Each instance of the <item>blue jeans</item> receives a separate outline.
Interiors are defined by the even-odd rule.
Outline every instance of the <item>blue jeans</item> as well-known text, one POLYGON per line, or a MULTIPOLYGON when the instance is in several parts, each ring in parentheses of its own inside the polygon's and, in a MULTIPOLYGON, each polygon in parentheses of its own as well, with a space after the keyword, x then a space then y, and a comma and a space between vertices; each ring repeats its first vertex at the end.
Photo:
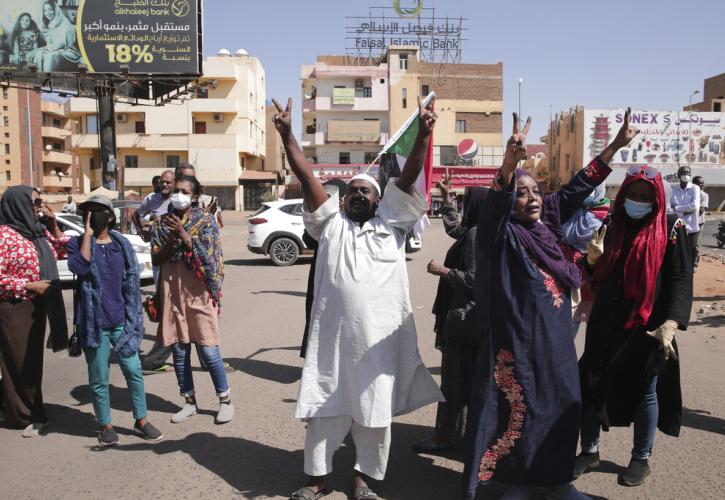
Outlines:
MULTIPOLYGON (((221 356, 219 346, 198 346, 198 353, 208 368, 210 374, 218 397, 224 397, 228 395, 230 390, 225 371, 223 360, 221 356)), ((189 397, 194 395, 194 385, 191 364, 191 344, 186 344, 178 343, 173 346, 173 355, 174 367, 182 397, 189 397)))
MULTIPOLYGON (((88 365, 89 381, 92 401, 96 417, 100 425, 103 426, 111 424, 110 402, 109 395, 109 364, 112 344, 114 346, 125 331, 122 325, 111 329, 102 329, 101 334, 101 345, 97 348, 84 348, 85 357, 88 365)), ((147 417, 146 397, 140 359, 137 353, 128 358, 118 356, 119 364, 126 380, 131 399, 134 419, 139 420, 147 417)))
MULTIPOLYGON (((651 457, 657 426, 659 411, 656 389, 657 385, 657 376, 654 376, 648 386, 635 414, 632 458, 645 460, 651 457)), ((581 426, 581 440, 582 452, 593 453, 599 451, 600 422, 593 409, 589 408, 583 412, 581 426)))

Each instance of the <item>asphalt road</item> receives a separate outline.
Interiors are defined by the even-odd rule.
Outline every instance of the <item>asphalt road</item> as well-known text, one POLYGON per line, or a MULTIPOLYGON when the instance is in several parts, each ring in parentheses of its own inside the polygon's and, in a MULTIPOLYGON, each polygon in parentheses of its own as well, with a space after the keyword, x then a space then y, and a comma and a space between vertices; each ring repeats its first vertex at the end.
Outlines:
MULTIPOLYGON (((51 422, 47 436, 22 440, 19 431, 0 428, 0 499, 93 498, 215 499, 220 498, 284 498, 304 483, 303 456, 304 424, 292 418, 302 365, 298 352, 304 321, 304 296, 309 266, 304 261, 289 268, 278 268, 246 250, 246 225, 228 216, 223 234, 226 265, 222 320, 222 354, 238 371, 229 376, 237 414, 233 423, 218 427, 212 420, 218 405, 207 373, 194 371, 201 414, 183 424, 173 425, 168 420, 182 402, 173 372, 146 377, 149 418, 166 434, 163 443, 149 445, 131 434, 132 418, 124 380, 116 364, 111 371, 113 418, 122 442, 115 449, 98 449, 95 435, 97 428, 89 401, 86 366, 83 359, 70 359, 64 354, 46 353, 44 392, 51 422)), ((644 487, 629 489, 616 485, 616 473, 628 463, 632 429, 617 429, 602 435, 603 466, 576 482, 580 489, 599 498, 725 498, 725 391, 721 390, 725 372, 725 330, 721 321, 709 319, 696 322, 688 333, 679 334, 685 407, 682 435, 677 439, 658 434, 652 461, 653 473, 644 487)), ((458 499, 461 464, 455 452, 442 457, 413 455, 410 445, 428 434, 435 418, 434 405, 395 420, 387 480, 372 486, 386 499, 458 499)), ((433 317, 431 312, 437 281, 424 271, 428 260, 443 259, 449 243, 438 220, 424 237, 424 249, 409 260, 410 288, 422 357, 437 379, 440 372, 440 355, 433 347, 433 317)), ((336 456, 336 471, 329 484, 335 491, 328 499, 344 499, 349 491, 354 454, 349 442, 336 456)), ((709 302, 725 299, 725 286, 700 298, 709 302)), ((155 328, 147 322, 147 338, 142 347, 149 350, 155 328)), ((709 263, 706 273, 724 273, 722 268, 709 263)), ((581 332, 576 341, 580 350, 583 339, 581 332)))
POLYGON ((725 255, 725 248, 718 248, 715 235, 718 233, 719 220, 711 220, 706 223, 701 231, 700 240, 701 249, 715 254, 725 255))

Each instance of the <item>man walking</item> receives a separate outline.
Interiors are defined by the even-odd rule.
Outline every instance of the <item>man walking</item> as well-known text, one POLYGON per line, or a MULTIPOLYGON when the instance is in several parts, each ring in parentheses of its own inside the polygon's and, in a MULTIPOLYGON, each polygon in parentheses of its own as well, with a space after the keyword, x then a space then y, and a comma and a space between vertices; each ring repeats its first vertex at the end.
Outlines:
MULTIPOLYGON (((705 184, 704 179, 700 176, 695 176, 692 182, 700 188, 700 199, 699 222, 700 234, 702 234, 706 220, 705 212, 709 207, 709 194, 705 190, 705 184)), ((698 258, 700 253, 699 246, 699 239, 698 242, 698 258)))
MULTIPOLYGON (((174 171, 170 170, 166 170, 161 175, 158 182, 159 191, 156 191, 156 186, 154 186, 154 192, 148 195, 133 215, 133 221, 144 241, 149 241, 149 235, 148 230, 153 220, 167 213, 170 200, 174 187, 174 171)), ((156 271, 154 271, 154 277, 156 277, 156 271)))
POLYGON ((342 210, 337 195, 328 196, 312 170, 292 133, 290 99, 285 110, 274 100, 278 113, 272 120, 281 137, 292 169, 301 183, 305 204, 304 221, 307 232, 319 242, 314 294, 307 350, 295 417, 308 421, 304 457, 304 469, 309 478, 307 485, 292 494, 291 499, 315 499, 326 494, 325 476, 332 472, 333 455, 351 432, 357 453, 352 498, 362 500, 378 498, 368 485, 368 479, 383 480, 386 471, 391 435, 391 418, 444 399, 418 354, 415 326, 408 293, 408 280, 404 250, 406 235, 427 210, 426 200, 413 187, 423 164, 437 116, 419 100, 419 131, 414 148, 399 178, 390 180, 383 199, 378 181, 365 174, 355 176, 348 185, 342 210))
POLYGON ((672 197, 671 202, 674 212, 686 223, 694 270, 696 270, 699 262, 699 247, 698 243, 700 231, 699 217, 700 219, 701 195, 700 188, 696 185, 692 183, 691 170, 689 166, 681 166, 678 171, 680 183, 676 186, 672 188, 672 197))

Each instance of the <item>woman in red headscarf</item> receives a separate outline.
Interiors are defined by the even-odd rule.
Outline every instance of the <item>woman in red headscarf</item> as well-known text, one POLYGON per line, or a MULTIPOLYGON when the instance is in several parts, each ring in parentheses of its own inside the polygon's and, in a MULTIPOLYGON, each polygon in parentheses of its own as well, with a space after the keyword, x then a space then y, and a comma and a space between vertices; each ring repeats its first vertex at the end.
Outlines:
POLYGON ((642 484, 650 472, 648 460, 651 455, 656 429, 673 436, 679 436, 682 408, 679 368, 674 332, 687 329, 692 303, 692 283, 691 258, 685 226, 675 215, 668 215, 662 178, 659 172, 651 167, 633 166, 628 172, 615 201, 613 217, 604 242, 604 252, 598 260, 592 258, 596 297, 588 324, 584 353, 579 362, 583 403, 581 434, 582 453, 577 457, 575 476, 598 467, 599 461, 599 434, 601 428, 634 424, 634 445, 629 466, 618 477, 620 484, 633 487, 642 484))

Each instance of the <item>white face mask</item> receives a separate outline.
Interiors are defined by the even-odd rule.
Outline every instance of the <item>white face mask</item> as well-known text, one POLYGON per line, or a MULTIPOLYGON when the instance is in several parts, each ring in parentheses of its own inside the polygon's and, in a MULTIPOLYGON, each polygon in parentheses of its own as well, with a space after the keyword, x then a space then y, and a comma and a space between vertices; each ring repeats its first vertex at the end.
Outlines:
POLYGON ((683 183, 687 183, 691 182, 691 176, 689 175, 682 175, 681 174, 680 179, 683 183))
POLYGON ((188 195, 180 192, 178 193, 173 193, 170 199, 170 202, 175 209, 180 210, 184 210, 188 208, 191 204, 192 198, 188 195))

